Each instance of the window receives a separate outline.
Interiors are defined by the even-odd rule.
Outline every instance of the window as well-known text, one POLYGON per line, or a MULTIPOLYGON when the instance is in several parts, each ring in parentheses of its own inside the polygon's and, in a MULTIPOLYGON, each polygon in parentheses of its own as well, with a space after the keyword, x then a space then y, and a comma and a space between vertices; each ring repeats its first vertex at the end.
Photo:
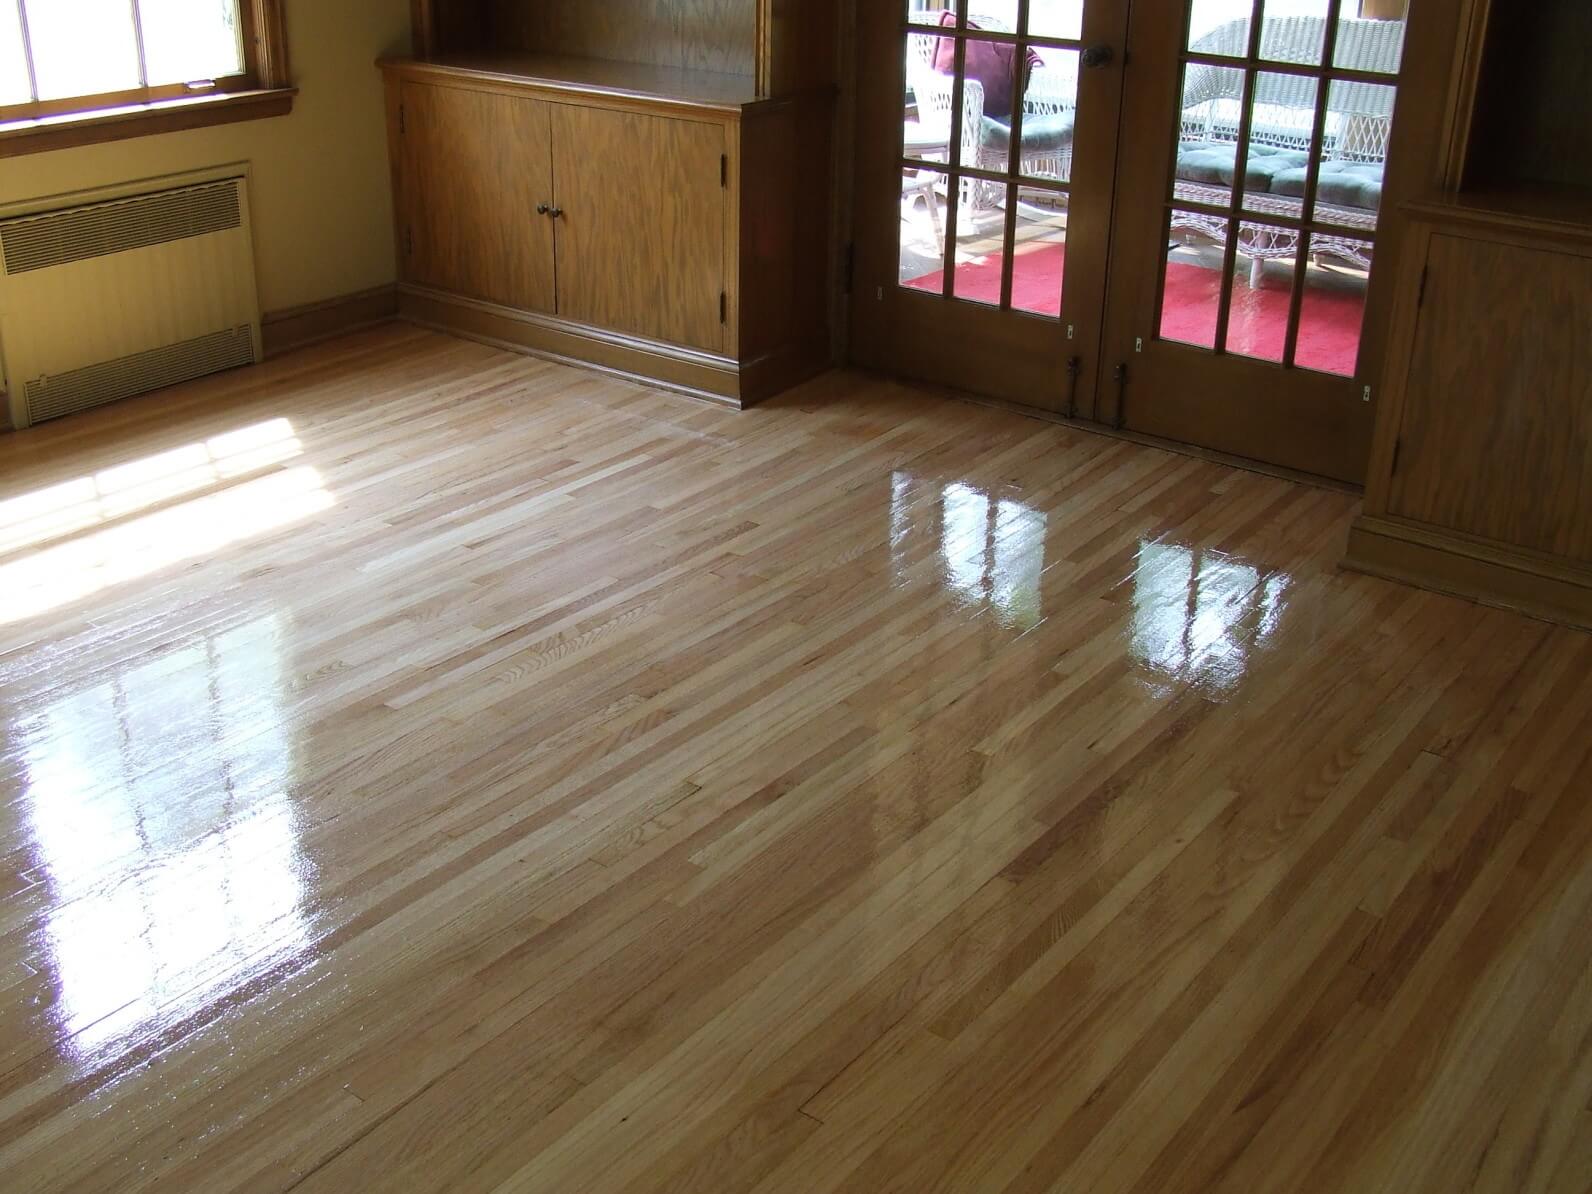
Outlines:
POLYGON ((53 127, 108 117, 124 123, 130 109, 160 110, 203 108, 205 99, 224 105, 227 98, 287 87, 278 0, 0 0, 0 134, 38 131, 18 124, 53 127))

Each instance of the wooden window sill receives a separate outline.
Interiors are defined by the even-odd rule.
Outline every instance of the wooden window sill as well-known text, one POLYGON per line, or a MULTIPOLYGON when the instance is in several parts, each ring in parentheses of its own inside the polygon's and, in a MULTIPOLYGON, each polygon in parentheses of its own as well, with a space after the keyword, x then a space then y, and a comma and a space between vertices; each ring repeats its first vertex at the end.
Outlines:
POLYGON ((150 103, 27 120, 0 122, 0 158, 10 157, 231 123, 282 116, 290 113, 298 89, 289 87, 232 92, 174 99, 150 103))

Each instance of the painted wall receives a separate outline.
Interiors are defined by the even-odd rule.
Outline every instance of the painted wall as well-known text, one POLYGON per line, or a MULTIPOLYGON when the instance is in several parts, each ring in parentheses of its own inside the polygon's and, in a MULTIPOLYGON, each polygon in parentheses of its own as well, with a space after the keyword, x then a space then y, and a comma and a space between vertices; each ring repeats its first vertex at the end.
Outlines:
POLYGON ((393 283, 396 276, 382 86, 374 61, 383 53, 408 49, 410 0, 286 0, 291 69, 300 94, 288 116, 0 160, 0 204, 243 160, 252 162, 255 235, 262 310, 269 312, 393 283))

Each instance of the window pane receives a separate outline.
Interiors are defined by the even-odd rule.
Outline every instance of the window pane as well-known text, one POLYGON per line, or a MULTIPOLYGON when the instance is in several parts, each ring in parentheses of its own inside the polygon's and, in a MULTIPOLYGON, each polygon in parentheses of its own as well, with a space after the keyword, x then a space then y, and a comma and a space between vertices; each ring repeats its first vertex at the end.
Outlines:
POLYGON ((911 23, 941 26, 955 26, 958 22, 955 0, 907 0, 906 9, 907 20, 911 23))
POLYGON ((1017 100, 1018 55, 1015 46, 970 37, 965 41, 963 119, 959 162, 964 166, 998 172, 1007 171, 1010 137, 1017 100))
POLYGON ((948 176, 930 169, 903 169, 902 174, 902 190, 899 238, 899 281, 901 285, 936 294, 942 293, 944 276, 945 224, 944 199, 949 183, 948 176))
POLYGON ((1195 53, 1236 57, 1246 57, 1249 49, 1250 25, 1255 5, 1253 0, 1195 0, 1191 5, 1188 48, 1195 53))
POLYGON ((1175 177, 1176 198, 1225 207, 1231 204, 1236 158, 1236 146, 1244 93, 1245 72, 1239 69, 1190 63, 1185 69, 1182 105, 1182 122, 1175 177))
POLYGON ((1214 349, 1221 296, 1224 249, 1229 226, 1225 219, 1196 212, 1173 209, 1170 222, 1159 333, 1161 339, 1214 349))
POLYGON ((1249 211, 1302 219, 1316 107, 1318 82, 1314 78, 1261 71, 1256 77, 1243 205, 1249 211))
POLYGON ((1396 75, 1400 69, 1404 42, 1407 0, 1343 0, 1333 64, 1339 68, 1396 75))
POLYGON ((46 100, 134 89, 140 85, 132 11, 128 0, 25 0, 40 100, 46 100))
POLYGON ((1019 188, 1013 263, 1012 307, 1016 310, 1054 317, 1061 313, 1067 220, 1067 197, 1060 193, 1034 188, 1019 188))
POLYGON ((1327 24, 1336 0, 1265 0, 1261 45, 1261 57, 1271 61, 1316 65, 1321 64, 1327 24))
POLYGON ((0 105, 27 103, 31 98, 25 60, 23 53, 19 16, 15 6, 0 0, 0 105))
POLYGON ((1283 360, 1291 308, 1292 285, 1299 235, 1287 229, 1246 221, 1239 230, 1239 251, 1234 260, 1226 351, 1236 355, 1277 363, 1283 360))
POLYGON ((217 78, 242 72, 237 0, 140 0, 149 84, 155 86, 217 78))
POLYGON ((963 194, 958 213, 952 293, 957 298, 981 304, 999 305, 1007 266, 1005 209, 1008 202, 1009 188, 998 184, 964 179, 963 194), (974 203, 967 202, 970 192, 974 198, 974 203))
POLYGON ((1028 21, 1028 32, 1033 36, 1075 40, 1080 39, 1082 28, 1083 0, 1031 0, 1028 21))
POLYGON ((1040 52, 1040 63, 1031 70, 1024 98, 1019 171, 1024 176, 1065 182, 1070 180, 1078 90, 1079 54, 1075 51, 1048 48, 1040 52))
POLYGON ((1355 375, 1364 320, 1372 244, 1351 238, 1317 234, 1310 242, 1311 263, 1306 278, 1295 361, 1299 367, 1344 376, 1355 375))
POLYGON ((1397 91, 1393 86, 1338 80, 1331 83, 1315 218, 1325 223, 1363 230, 1374 229, 1378 222, 1389 137, 1397 91))

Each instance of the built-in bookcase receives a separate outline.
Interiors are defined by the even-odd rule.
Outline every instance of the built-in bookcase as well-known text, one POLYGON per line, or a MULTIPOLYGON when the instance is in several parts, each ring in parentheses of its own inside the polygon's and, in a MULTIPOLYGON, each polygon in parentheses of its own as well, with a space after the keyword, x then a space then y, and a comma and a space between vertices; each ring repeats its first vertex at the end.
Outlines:
POLYGON ((1380 404, 1363 514, 1351 533, 1347 562, 1351 567, 1592 629, 1592 346, 1584 332, 1592 322, 1592 115, 1587 82, 1592 76, 1592 6, 1585 0, 1470 0, 1455 69, 1446 190, 1410 207, 1412 231, 1400 265, 1399 299, 1380 404))
POLYGON ((838 262, 830 220, 837 0, 413 0, 415 54, 385 61, 403 314, 414 321, 547 356, 576 361, 734 405, 745 405, 807 379, 830 363, 828 303, 838 262))

